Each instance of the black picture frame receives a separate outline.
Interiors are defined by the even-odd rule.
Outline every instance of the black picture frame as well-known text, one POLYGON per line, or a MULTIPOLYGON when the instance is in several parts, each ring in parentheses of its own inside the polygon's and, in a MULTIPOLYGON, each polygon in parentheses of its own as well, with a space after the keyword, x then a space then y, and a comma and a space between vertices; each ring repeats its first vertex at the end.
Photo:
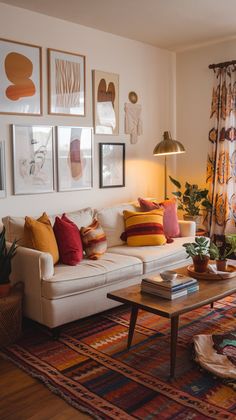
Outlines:
POLYGON ((125 143, 99 143, 99 188, 110 188, 125 187, 125 143))

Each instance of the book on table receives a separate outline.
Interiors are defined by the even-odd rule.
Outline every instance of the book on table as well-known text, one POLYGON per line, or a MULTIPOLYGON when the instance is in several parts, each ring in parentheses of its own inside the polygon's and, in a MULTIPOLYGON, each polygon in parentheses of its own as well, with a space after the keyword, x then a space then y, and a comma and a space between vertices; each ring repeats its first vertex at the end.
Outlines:
POLYGON ((197 280, 187 276, 179 275, 173 280, 169 281, 161 279, 163 278, 159 275, 148 277, 149 278, 144 278, 141 283, 141 291, 159 296, 165 298, 172 300, 176 298, 184 296, 199 290, 199 286, 197 280))

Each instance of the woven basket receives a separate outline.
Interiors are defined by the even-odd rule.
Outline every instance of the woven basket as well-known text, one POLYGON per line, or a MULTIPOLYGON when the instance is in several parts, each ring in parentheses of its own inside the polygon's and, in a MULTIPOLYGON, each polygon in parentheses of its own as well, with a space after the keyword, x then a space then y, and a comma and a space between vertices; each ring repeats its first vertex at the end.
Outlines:
POLYGON ((6 297, 0 298, 0 347, 5 346, 9 344, 14 342, 21 335, 22 319, 22 310, 23 288, 23 284, 18 282, 11 290, 10 294, 6 297))

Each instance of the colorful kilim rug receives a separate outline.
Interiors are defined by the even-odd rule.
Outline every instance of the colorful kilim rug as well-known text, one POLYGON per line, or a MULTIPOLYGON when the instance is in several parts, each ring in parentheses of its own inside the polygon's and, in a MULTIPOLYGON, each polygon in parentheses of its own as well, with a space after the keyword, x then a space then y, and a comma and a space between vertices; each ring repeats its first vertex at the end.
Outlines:
POLYGON ((132 348, 127 350, 127 338, 129 319, 129 308, 124 306, 66 325, 62 329, 60 339, 53 341, 47 328, 29 325, 25 327, 23 337, 15 344, 8 347, 1 352, 27 372, 42 381, 53 391, 58 394, 75 407, 99 419, 117 419, 121 420, 138 419, 146 420, 159 419, 197 420, 204 419, 236 419, 236 391, 218 378, 203 370, 192 359, 192 338, 194 334, 204 333, 209 334, 221 334, 235 329, 236 321, 236 294, 215 304, 214 310, 209 305, 180 317, 180 324, 177 356, 176 379, 171 382, 168 380, 169 370, 169 320, 143 311, 139 312, 132 348))

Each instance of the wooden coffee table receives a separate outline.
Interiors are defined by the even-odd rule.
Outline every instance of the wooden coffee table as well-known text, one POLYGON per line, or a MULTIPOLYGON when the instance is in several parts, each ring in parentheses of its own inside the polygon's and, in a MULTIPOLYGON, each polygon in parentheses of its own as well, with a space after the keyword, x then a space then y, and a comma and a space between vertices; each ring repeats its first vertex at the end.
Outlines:
MULTIPOLYGON (((183 314, 208 304, 213 305, 214 302, 223 298, 231 295, 236 292, 236 276, 230 279, 218 280, 199 280, 199 291, 193 293, 189 295, 171 301, 157 296, 145 293, 141 293, 141 289, 140 284, 121 289, 107 294, 107 297, 116 301, 131 305, 131 312, 127 346, 130 348, 132 340, 139 308, 163 317, 171 319, 170 355, 170 377, 173 378, 175 373, 177 340, 178 336, 178 330, 179 316, 183 314)), ((188 275, 186 268, 176 269, 177 273, 188 275)))

